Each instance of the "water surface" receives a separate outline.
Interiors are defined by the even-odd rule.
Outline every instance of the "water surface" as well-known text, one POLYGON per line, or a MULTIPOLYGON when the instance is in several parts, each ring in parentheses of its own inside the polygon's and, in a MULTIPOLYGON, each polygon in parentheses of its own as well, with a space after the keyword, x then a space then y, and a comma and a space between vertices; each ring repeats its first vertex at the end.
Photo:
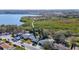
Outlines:
POLYGON ((26 14, 0 14, 0 25, 4 24, 7 25, 21 25, 22 23, 20 21, 21 17, 26 16, 38 16, 40 15, 36 15, 26 14))

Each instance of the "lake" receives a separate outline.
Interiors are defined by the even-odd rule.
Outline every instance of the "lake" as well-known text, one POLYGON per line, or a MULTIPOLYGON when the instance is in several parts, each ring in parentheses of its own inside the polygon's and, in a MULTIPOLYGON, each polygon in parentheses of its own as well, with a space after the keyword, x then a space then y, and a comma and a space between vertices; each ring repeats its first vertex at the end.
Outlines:
POLYGON ((36 15, 26 14, 0 14, 0 25, 4 24, 7 25, 21 25, 22 23, 20 21, 21 17, 26 16, 38 16, 40 15, 36 15))

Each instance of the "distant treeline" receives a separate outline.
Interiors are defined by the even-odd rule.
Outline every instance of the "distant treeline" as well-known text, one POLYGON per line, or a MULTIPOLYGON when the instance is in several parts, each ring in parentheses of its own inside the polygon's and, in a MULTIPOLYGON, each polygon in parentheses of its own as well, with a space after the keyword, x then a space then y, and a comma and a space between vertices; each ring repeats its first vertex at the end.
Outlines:
POLYGON ((48 16, 53 16, 51 15, 56 16, 69 16, 70 15, 79 16, 79 9, 74 9, 76 10, 72 9, 67 9, 69 10, 62 9, 64 10, 0 10, 0 14, 29 14, 33 15, 31 14, 35 15, 39 15, 48 16))
POLYGON ((22 30, 20 26, 14 25, 6 25, 2 24, 1 26, 0 24, 0 32, 15 32, 16 33, 21 31, 22 30))

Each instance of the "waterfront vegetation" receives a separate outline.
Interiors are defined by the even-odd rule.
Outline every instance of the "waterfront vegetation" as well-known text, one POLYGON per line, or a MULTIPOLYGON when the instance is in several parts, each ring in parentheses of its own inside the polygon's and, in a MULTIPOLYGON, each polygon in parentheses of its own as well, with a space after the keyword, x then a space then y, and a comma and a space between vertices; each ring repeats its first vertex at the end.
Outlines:
MULTIPOLYGON (((57 21, 57 19, 53 19, 43 20, 35 20, 34 24, 35 28, 49 29, 55 31, 64 30, 68 31, 67 30, 74 33, 78 33, 79 31, 79 19, 77 18, 64 18, 66 19, 63 18, 59 19, 59 17, 57 21)), ((25 17, 21 18, 23 19, 20 19, 24 21, 20 21, 24 23, 23 25, 25 25, 26 29, 32 28, 31 27, 31 25, 32 21, 30 21, 34 19, 29 19, 25 17), (25 21, 26 20, 28 21, 25 21)))

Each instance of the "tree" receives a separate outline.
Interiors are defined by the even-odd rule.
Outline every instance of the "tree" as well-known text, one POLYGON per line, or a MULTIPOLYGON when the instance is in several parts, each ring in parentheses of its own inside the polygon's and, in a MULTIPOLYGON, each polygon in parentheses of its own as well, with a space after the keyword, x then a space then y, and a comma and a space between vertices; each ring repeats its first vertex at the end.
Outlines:
POLYGON ((30 29, 28 30, 32 29, 32 24, 33 20, 27 17, 22 17, 20 20, 20 22, 24 23, 21 25, 23 28, 24 29, 28 29, 26 30, 30 29))
POLYGON ((20 20, 20 22, 24 22, 22 23, 29 25, 32 23, 32 19, 31 19, 27 17, 22 17, 20 20))
POLYGON ((68 45, 69 48, 71 49, 75 49, 75 47, 79 47, 79 37, 70 36, 72 37, 68 37, 66 41, 68 45))

